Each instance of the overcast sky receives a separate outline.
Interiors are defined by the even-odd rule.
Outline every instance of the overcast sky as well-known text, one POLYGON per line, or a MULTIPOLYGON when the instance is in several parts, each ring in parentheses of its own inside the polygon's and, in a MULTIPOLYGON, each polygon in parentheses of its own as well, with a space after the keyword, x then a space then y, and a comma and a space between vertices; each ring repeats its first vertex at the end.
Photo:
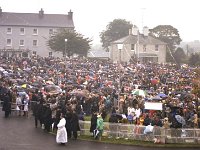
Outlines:
POLYGON ((183 41, 189 41, 200 40, 200 0, 0 0, 0 6, 4 12, 18 12, 37 13, 43 7, 44 13, 51 14, 67 14, 70 9, 73 11, 74 15, 73 17, 74 19, 75 30, 85 36, 90 38, 94 40, 93 44, 94 43, 100 43, 99 33, 106 29, 106 26, 115 19, 124 19, 131 22, 133 24, 138 26, 141 30, 144 25, 150 28, 153 28, 159 25, 171 25, 178 30, 181 37, 183 41))

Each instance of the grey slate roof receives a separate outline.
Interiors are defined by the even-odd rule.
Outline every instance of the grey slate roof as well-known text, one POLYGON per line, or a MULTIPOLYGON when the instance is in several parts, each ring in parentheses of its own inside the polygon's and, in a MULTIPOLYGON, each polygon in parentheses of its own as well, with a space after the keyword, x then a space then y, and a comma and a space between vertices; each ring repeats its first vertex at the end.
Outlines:
POLYGON ((92 50, 91 52, 90 50, 87 56, 87 57, 96 58, 109 58, 109 52, 107 52, 103 50, 92 50))
POLYGON ((16 13, 6 12, 2 12, 2 13, 0 16, 0 26, 26 26, 43 27, 55 27, 66 28, 66 27, 70 28, 74 28, 74 26, 73 19, 71 19, 67 16, 69 15, 59 14, 45 14, 45 12, 42 18, 41 16, 40 18, 39 13, 16 13))
MULTIPOLYGON (((166 45, 166 43, 159 40, 150 36, 145 37, 143 34, 140 34, 139 39, 139 43, 142 44, 146 44, 146 45, 150 44, 159 45, 166 45)), ((136 35, 131 35, 133 34, 129 35, 113 42, 115 44, 121 43, 136 44, 138 40, 138 36, 136 35)))

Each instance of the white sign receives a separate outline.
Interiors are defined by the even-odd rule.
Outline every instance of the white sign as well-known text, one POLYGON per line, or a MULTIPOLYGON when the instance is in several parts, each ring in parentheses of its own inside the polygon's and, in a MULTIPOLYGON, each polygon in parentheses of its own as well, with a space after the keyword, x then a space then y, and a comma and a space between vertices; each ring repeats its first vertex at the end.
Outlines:
POLYGON ((164 105, 162 103, 154 102, 145 102, 144 106, 145 104, 145 109, 150 110, 162 110, 163 109, 162 105, 164 105))

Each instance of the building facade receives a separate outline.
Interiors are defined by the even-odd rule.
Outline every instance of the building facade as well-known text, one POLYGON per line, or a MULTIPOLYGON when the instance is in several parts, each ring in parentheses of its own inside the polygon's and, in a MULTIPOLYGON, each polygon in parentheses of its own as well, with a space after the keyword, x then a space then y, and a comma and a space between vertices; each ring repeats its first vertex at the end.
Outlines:
POLYGON ((61 54, 51 51, 49 47, 47 46, 47 42, 49 39, 49 37, 56 33, 61 29, 65 29, 74 31, 73 12, 70 10, 67 15, 63 14, 45 14, 42 8, 39 12, 40 13, 19 13, 7 12, 3 12, 1 8, 0 9, 0 55, 6 55, 7 57, 11 57, 15 56, 20 57, 27 57, 33 55, 38 55, 44 57, 53 56, 57 56, 61 55, 61 54))
POLYGON ((143 29, 143 33, 141 34, 136 26, 133 27, 133 28, 129 30, 129 35, 113 42, 111 45, 110 50, 110 59, 114 62, 120 62, 118 61, 124 62, 128 62, 132 59, 136 59, 140 61, 141 62, 147 62, 151 61, 152 62, 165 63, 166 61, 166 54, 167 44, 161 41, 150 36, 149 35, 149 31, 147 27, 144 27, 143 29), (119 48, 119 45, 121 45, 121 48, 119 48))

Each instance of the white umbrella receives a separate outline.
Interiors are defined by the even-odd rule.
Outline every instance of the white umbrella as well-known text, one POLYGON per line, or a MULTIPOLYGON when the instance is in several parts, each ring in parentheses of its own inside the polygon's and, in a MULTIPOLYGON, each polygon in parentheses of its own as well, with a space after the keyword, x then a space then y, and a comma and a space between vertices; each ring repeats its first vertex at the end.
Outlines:
POLYGON ((135 95, 139 96, 146 97, 147 93, 146 91, 140 89, 136 89, 132 91, 132 94, 135 95))

